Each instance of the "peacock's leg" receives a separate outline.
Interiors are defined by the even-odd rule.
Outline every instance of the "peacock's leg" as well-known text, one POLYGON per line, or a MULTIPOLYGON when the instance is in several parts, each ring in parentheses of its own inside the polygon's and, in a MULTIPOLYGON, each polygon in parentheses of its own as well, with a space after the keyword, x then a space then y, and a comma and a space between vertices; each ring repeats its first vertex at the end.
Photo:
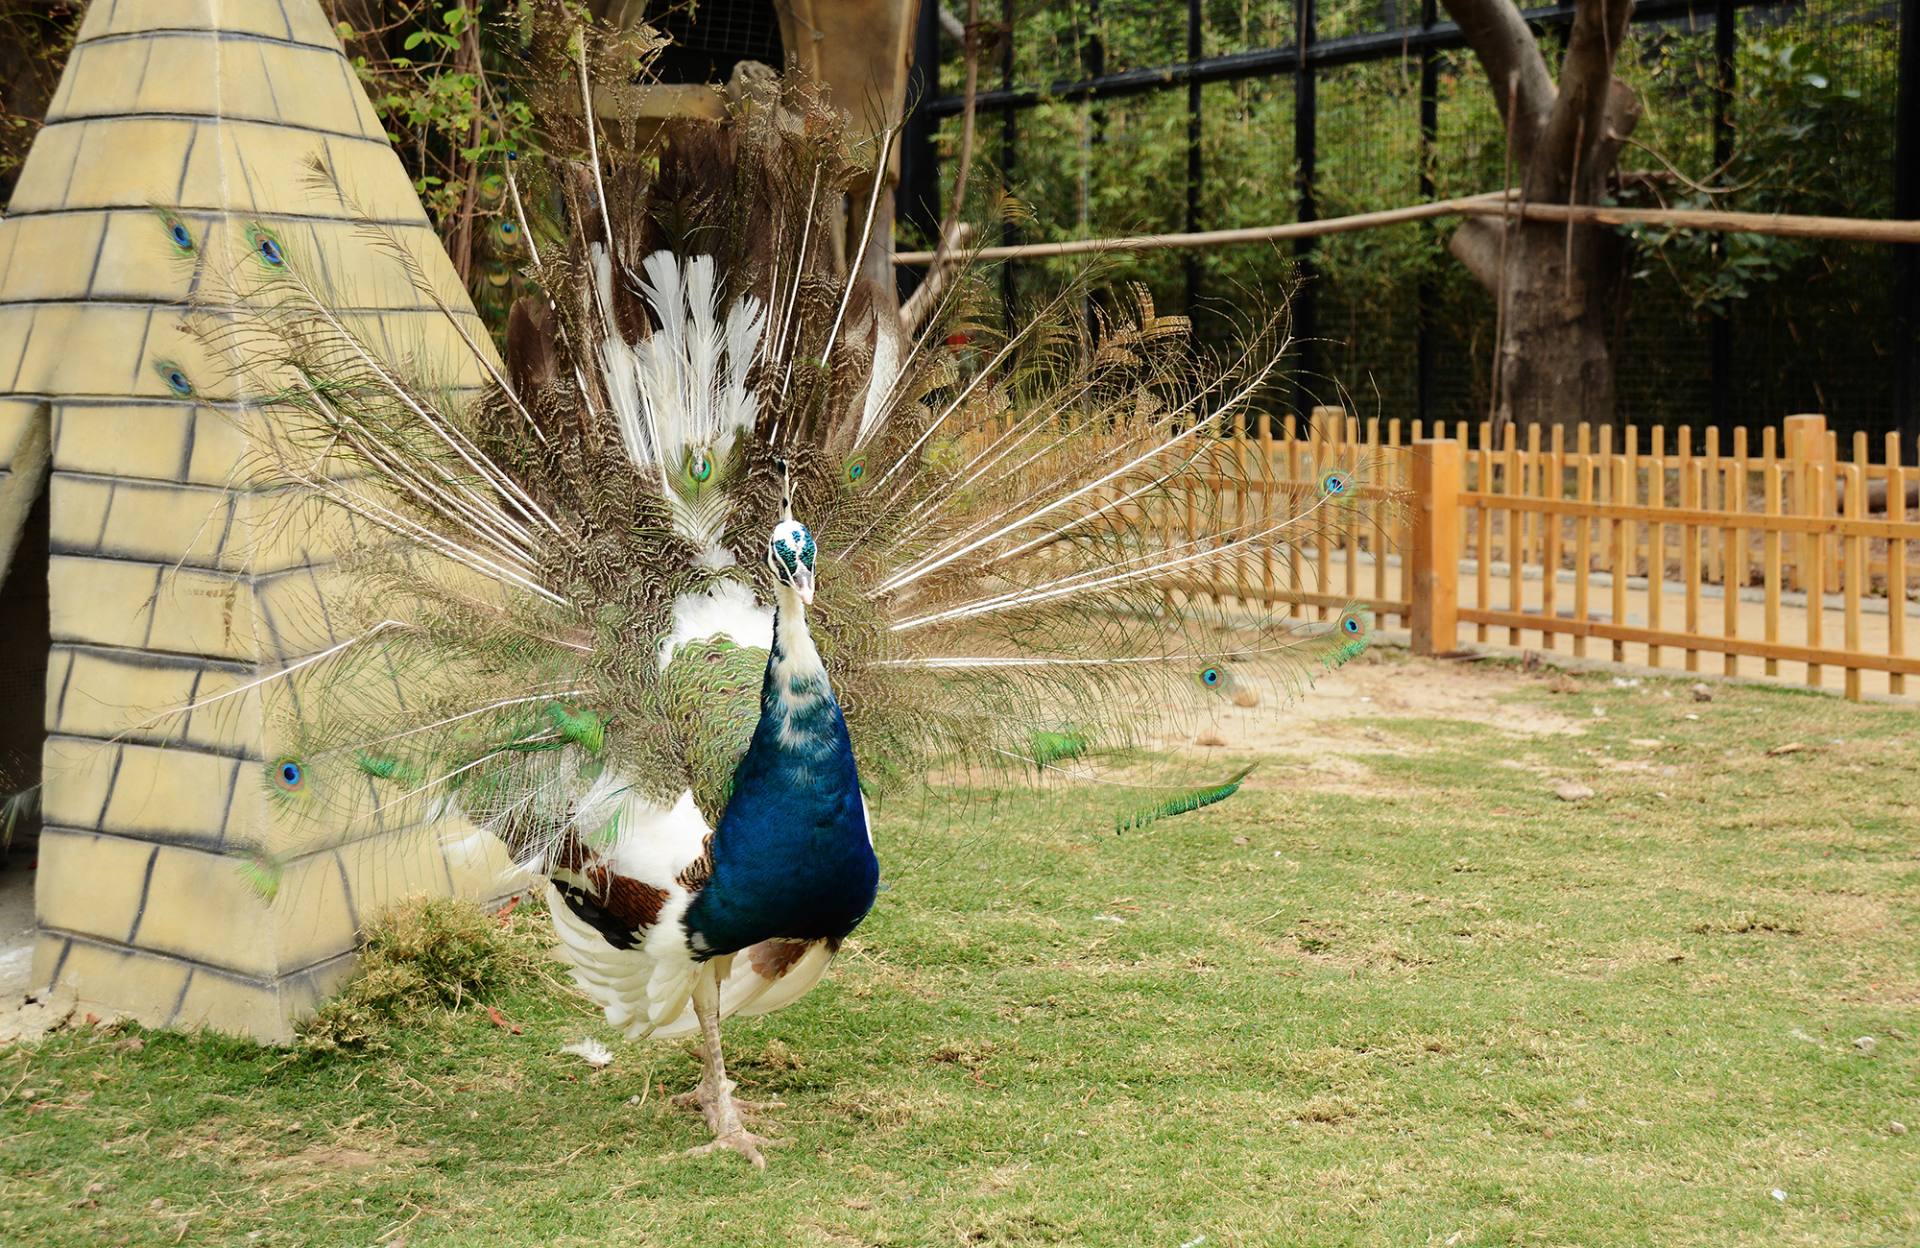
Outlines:
POLYGON ((691 1001, 702 1032, 703 1075, 691 1098, 702 1110, 707 1123, 716 1138, 709 1143, 687 1151, 691 1154, 706 1154, 726 1148, 739 1153, 758 1167, 764 1168, 766 1163, 760 1149, 774 1142, 747 1131, 741 1118, 742 1106, 732 1095, 735 1085, 726 1075, 721 1043, 717 977, 710 963, 696 981, 691 1001))

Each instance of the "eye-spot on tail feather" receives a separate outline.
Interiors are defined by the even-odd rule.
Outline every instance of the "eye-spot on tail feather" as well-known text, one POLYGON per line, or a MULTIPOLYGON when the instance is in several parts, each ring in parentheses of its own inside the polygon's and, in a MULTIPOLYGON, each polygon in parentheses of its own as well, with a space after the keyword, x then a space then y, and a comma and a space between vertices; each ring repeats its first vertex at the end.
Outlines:
POLYGON ((1223 801, 1237 793, 1244 781, 1255 768, 1250 764, 1222 783, 1182 793, 1116 818, 1115 834, 1145 827, 1160 820, 1192 812, 1223 801))

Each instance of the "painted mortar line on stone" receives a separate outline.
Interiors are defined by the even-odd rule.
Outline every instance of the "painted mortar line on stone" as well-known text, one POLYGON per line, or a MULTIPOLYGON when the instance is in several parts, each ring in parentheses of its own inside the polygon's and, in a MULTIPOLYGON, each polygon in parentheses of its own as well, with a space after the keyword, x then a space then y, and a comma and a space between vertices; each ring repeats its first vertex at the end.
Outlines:
MULTIPOLYGON (((246 190, 248 214, 259 205, 260 197, 253 184, 238 136, 231 128, 235 123, 223 117, 212 120, 214 124, 228 128, 229 135, 235 138, 233 167, 237 169, 246 190)), ((225 155, 216 141, 216 160, 223 172, 221 187, 223 195, 231 195, 231 183, 223 171, 228 167, 225 155)))
POLYGON ((55 644, 54 649, 89 655, 102 661, 144 670, 216 670, 235 675, 252 675, 257 673, 260 665, 253 661, 226 659, 194 653, 184 653, 153 649, 128 647, 99 642, 63 641, 55 644))
MULTIPOLYGON (((343 83, 347 91, 347 99, 361 99, 364 93, 356 94, 355 89, 359 84, 355 81, 344 52, 336 61, 343 83)), ((356 119, 361 121, 363 128, 361 132, 363 137, 374 138, 375 136, 367 135, 364 128, 364 119, 356 108, 356 119)), ((378 138, 385 138, 384 132, 378 138)))
POLYGON ((299 128, 284 120, 284 111, 279 103, 273 82, 273 77, 266 62, 263 48, 256 46, 255 50, 258 60, 261 76, 266 88, 276 122, 294 128, 299 128))
MULTIPOLYGON (((124 387, 129 394, 135 392, 140 383, 141 371, 146 363, 147 345, 150 339, 153 320, 153 304, 129 306, 144 307, 148 313, 143 321, 141 339, 135 352, 132 356, 132 372, 124 387)), ((173 405, 178 407, 178 401, 174 400, 173 405)))
MULTIPOLYGON (((330 964, 350 960, 359 954, 358 948, 332 955, 275 976, 262 977, 179 954, 144 946, 127 946, 105 937, 44 925, 40 930, 44 934, 50 934, 72 945, 85 945, 119 955, 124 958, 149 958, 202 972, 241 986, 275 992, 291 978, 311 973, 330 964)), ((59 964, 64 965, 64 956, 59 964)))
MULTIPOLYGON (((244 843, 230 842, 223 846, 207 839, 203 833, 185 833, 165 830, 131 833, 107 827, 77 828, 59 824, 48 824, 42 832, 49 835, 130 842, 144 846, 159 845, 226 861, 236 861, 249 857, 249 847, 244 843)), ((421 836, 432 824, 416 823, 393 828, 378 828, 359 835, 317 846, 279 859, 282 867, 291 868, 321 855, 336 854, 346 849, 391 836, 421 836)), ((444 847, 449 834, 442 832, 434 837, 444 847)))
POLYGON ((350 923, 355 932, 362 930, 361 920, 349 875, 345 866, 343 856, 336 850, 333 855, 343 892, 344 899, 350 923))
POLYGON ((161 847, 155 844, 148 857, 144 870, 140 894, 135 913, 125 943, 129 945, 135 944, 149 899, 153 875, 161 847))
POLYGON ((163 1028, 171 1028, 175 1023, 185 1002, 195 974, 201 968, 196 964, 190 964, 183 978, 179 992, 163 1024, 163 1028))
MULTIPOLYGON (((13 374, 8 387, 9 395, 16 395, 18 383, 31 346, 34 334, 38 326, 38 315, 29 318, 26 333, 23 338, 13 374)), ((30 398, 37 396, 19 396, 30 398)))
POLYGON ((343 57, 338 46, 304 41, 294 38, 284 38, 257 32, 211 27, 153 27, 133 31, 109 32, 79 40, 75 45, 76 49, 105 44, 162 38, 264 43, 304 50, 329 53, 337 58, 343 57))
POLYGON ((227 801, 224 805, 219 832, 215 842, 216 846, 224 852, 228 843, 234 808, 239 799, 239 777, 245 759, 235 758, 228 777, 227 801))
MULTIPOLYGON (((63 188, 61 201, 65 204, 65 197, 70 194, 75 172, 79 165, 81 152, 86 140, 87 132, 83 129, 78 140, 70 145, 69 163, 60 184, 63 188)), ((42 130, 46 128, 44 121, 42 130)))
POLYGON ((181 739, 189 742, 192 738, 192 718, 197 708, 200 688, 207 670, 203 667, 194 670, 179 731, 181 739))
MULTIPOLYGON (((201 409, 197 406, 188 412, 183 440, 183 452, 175 484, 191 486, 198 489, 198 484, 190 481, 194 450, 197 443, 197 432, 201 409)), ((195 283, 199 280, 196 274, 195 283)))
MULTIPOLYGON (((155 299, 110 299, 81 296, 51 297, 0 302, 0 307, 19 308, 98 307, 151 311, 189 310, 180 301, 155 299)), ((384 318, 397 314, 431 314, 435 319, 441 316, 440 310, 427 301, 415 304, 339 306, 328 304, 338 314, 384 318)), ((259 315, 261 308, 256 305, 196 305, 189 309, 196 314, 251 320, 259 315)), ((479 319, 464 313, 455 313, 470 319, 479 319)), ((246 400, 229 401, 244 405, 246 400)))
MULTIPOLYGON (((0 398, 25 402, 42 402, 78 408, 137 406, 174 409, 183 406, 177 398, 151 395, 104 393, 65 394, 38 391, 0 390, 0 398)), ((210 396, 195 396, 195 406, 216 410, 241 411, 265 410, 259 399, 221 399, 210 396)), ((485 393, 491 388, 485 386, 446 387, 455 398, 473 398, 485 393)), ((429 308, 388 310, 408 314, 434 311, 429 308)), ((150 309, 161 305, 137 304, 132 306, 150 309)), ((92 473, 96 476, 123 475, 108 473, 92 473)))
MULTIPOLYGON (((48 725, 49 729, 56 729, 65 723, 65 711, 67 698, 71 683, 75 660, 74 654, 69 649, 65 656, 66 661, 59 688, 52 724, 48 725)), ((50 645, 50 663, 53 654, 59 653, 64 647, 56 645, 50 645)))
POLYGON ((194 126, 191 131, 183 160, 174 198, 176 202, 183 198, 189 175, 192 169, 192 159, 200 132, 200 127, 194 126))
MULTIPOLYGON (((143 98, 144 85, 151 67, 154 51, 155 40, 146 40, 142 49, 144 54, 139 76, 132 95, 133 99, 137 101, 143 98)), ((68 109, 72 109, 70 100, 68 109)), ((72 115, 70 111, 66 115, 72 115)))
MULTIPOLYGON (((391 154, 391 144, 383 138, 377 141, 360 134, 242 114, 177 112, 173 111, 118 111, 109 113, 81 114, 75 113, 46 121, 41 129, 42 133, 73 125, 107 126, 116 123, 174 122, 191 124, 195 129, 207 124, 238 127, 258 127, 269 131, 288 130, 315 136, 324 140, 341 139, 378 148, 391 154)), ((249 182, 249 193, 254 189, 249 182)))
POLYGON ((300 51, 310 51, 342 57, 339 45, 308 42, 292 37, 282 37, 260 32, 221 27, 157 26, 128 31, 108 32, 77 40, 74 46, 77 50, 103 45, 140 41, 155 43, 162 41, 192 43, 228 42, 278 46, 300 51))
MULTIPOLYGON (((108 232, 108 223, 102 220, 100 226, 85 288, 89 297, 98 278, 100 265, 104 254, 104 247, 108 232)), ((30 304, 22 305, 17 303, 12 306, 33 306, 30 304)), ((85 302, 84 298, 74 302, 85 302)))
POLYGON ((95 737, 84 734, 61 731, 48 732, 49 740, 69 741, 78 744, 110 744, 165 752, 178 755, 191 755, 243 762, 265 763, 264 755, 205 744, 190 743, 170 744, 163 741, 131 739, 123 735, 112 737, 95 737))
MULTIPOLYGON (((262 497, 283 493, 291 497, 308 493, 307 488, 299 484, 249 486, 230 482, 195 481, 136 476, 125 473, 72 468, 59 468, 60 475, 68 478, 99 483, 118 482, 130 490, 145 490, 157 493, 193 492, 248 497, 262 497)), ((328 480, 344 483, 374 480, 376 474, 368 470, 333 476, 328 480)), ((175 401, 167 400, 153 405, 171 409, 188 410, 175 401)), ((341 514, 350 517, 354 514, 343 509, 341 514)), ((247 410, 245 403, 236 406, 247 410)))
MULTIPOLYGON (((116 553, 63 549, 52 552, 62 558, 135 567, 150 567, 163 574, 169 571, 187 572, 244 581, 252 588, 266 587, 283 578, 298 575, 307 570, 303 565, 291 565, 268 572, 250 574, 244 570, 209 564, 196 564, 177 559, 162 562, 145 557, 116 553)), ((314 560, 313 567, 324 570, 336 566, 336 560, 314 560)), ((141 649, 152 649, 157 653, 181 653, 142 645, 141 649)))
MULTIPOLYGON (((85 551, 76 548, 70 553, 97 553, 103 550, 112 510, 120 482, 116 477, 107 482, 107 494, 95 540, 90 549, 85 551)), ((49 553, 69 553, 62 543, 49 542, 49 553)))
POLYGON ((112 801, 114 788, 118 778, 124 749, 121 745, 115 744, 105 795, 95 821, 96 829, 104 830, 106 826, 106 815, 112 801))
MULTIPOLYGON (((154 587, 146 605, 147 621, 142 643, 142 648, 150 648, 159 613, 160 597, 167 565, 158 564, 154 566, 154 587)), ((130 564, 134 561, 108 559, 107 562, 121 562, 130 564)))
POLYGON ((143 831, 136 833, 120 831, 109 828, 80 829, 51 824, 42 829, 42 836, 105 839, 147 846, 158 846, 206 855, 224 860, 243 860, 247 855, 219 848, 201 832, 186 833, 166 830, 143 831))
MULTIPOLYGON (((15 259, 22 249, 16 246, 7 250, 4 255, 4 262, 0 264, 0 292, 8 289, 8 279, 15 259)), ((7 218, 0 218, 1 221, 7 218)))
MULTIPOLYGON (((72 948, 73 941, 71 937, 63 937, 60 950, 55 959, 54 965, 49 976, 48 986, 57 985, 61 973, 67 961, 72 948)), ((37 930, 42 933, 50 932, 54 930, 40 925, 37 930)), ((36 913, 36 923, 38 918, 36 913)))
MULTIPOLYGON (((226 514, 221 533, 217 541, 212 557, 216 562, 216 566, 225 566, 225 557, 237 514, 237 506, 240 496, 238 492, 224 490, 226 514)), ((306 553, 303 548, 302 555, 304 559, 306 553)))
MULTIPOLYGON (((396 229, 429 230, 424 218, 402 218, 344 217, 337 213, 304 213, 289 211, 262 211, 240 215, 223 209, 200 208, 172 209, 183 219, 209 224, 241 215, 265 222, 278 221, 328 223, 356 226, 379 226, 396 229)), ((151 209, 128 205, 58 207, 23 210, 6 214, 6 220, 26 220, 31 218, 91 215, 150 215, 151 209)), ((476 314, 456 309, 463 316, 476 314)), ((184 192, 176 192, 176 200, 184 192)))
MULTIPOLYGON (((291 656, 287 652, 275 620, 270 599, 257 591, 263 578, 254 578, 249 582, 255 591, 253 597, 257 618, 266 628, 273 656, 283 662, 289 658, 305 656, 291 656)), ((295 715, 304 719, 304 710, 300 706, 295 692, 295 715)), ((291 692, 294 683, 290 679, 286 682, 291 692)))
POLYGON ((314 596, 315 603, 320 613, 322 625, 329 645, 337 644, 340 639, 331 620, 331 615, 326 604, 326 596, 318 579, 315 565, 310 554, 303 545, 302 555, 305 560, 305 567, 314 596))

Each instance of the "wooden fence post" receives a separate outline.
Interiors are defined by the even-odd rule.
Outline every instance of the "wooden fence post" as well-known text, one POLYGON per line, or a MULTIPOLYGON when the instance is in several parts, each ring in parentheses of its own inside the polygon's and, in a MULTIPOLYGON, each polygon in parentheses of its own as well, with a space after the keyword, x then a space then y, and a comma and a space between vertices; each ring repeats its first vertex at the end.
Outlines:
POLYGON ((1411 636, 1413 653, 1430 656, 1453 651, 1457 641, 1458 582, 1461 532, 1459 497, 1462 485, 1463 454, 1459 442, 1447 439, 1421 439, 1415 443, 1411 460, 1414 503, 1412 522, 1411 636))
MULTIPOLYGON (((1814 462, 1825 462, 1827 430, 1825 414, 1799 414, 1786 417, 1782 423, 1783 453, 1791 471, 1790 491, 1791 512, 1802 515, 1816 514, 1817 501, 1812 491, 1811 470, 1814 462)), ((1804 589, 1809 579, 1809 564, 1823 555, 1823 543, 1816 534, 1802 533, 1793 542, 1793 561, 1788 583, 1791 589, 1804 589)))

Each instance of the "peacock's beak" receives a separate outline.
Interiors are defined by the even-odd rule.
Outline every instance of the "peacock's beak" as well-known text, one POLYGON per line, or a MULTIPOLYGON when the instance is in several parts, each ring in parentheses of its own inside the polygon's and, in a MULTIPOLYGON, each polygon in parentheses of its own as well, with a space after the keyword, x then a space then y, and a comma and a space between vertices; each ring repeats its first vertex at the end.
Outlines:
POLYGON ((815 592, 815 580, 813 571, 803 566, 796 569, 793 575, 792 586, 803 605, 812 606, 815 592))

